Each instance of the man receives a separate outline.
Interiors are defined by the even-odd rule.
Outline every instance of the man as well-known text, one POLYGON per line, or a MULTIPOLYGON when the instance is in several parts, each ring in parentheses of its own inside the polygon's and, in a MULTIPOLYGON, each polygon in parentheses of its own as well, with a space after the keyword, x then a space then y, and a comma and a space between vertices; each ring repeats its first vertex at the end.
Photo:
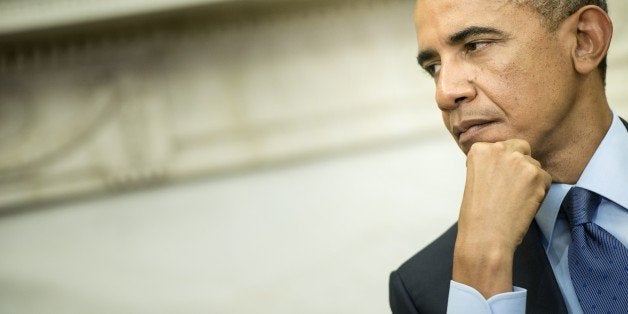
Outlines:
POLYGON ((418 0, 415 11, 420 66, 433 77, 436 85, 436 100, 446 127, 467 157, 466 182, 458 223, 390 275, 390 303, 394 313, 585 313, 626 313, 628 307, 628 248, 628 124, 610 110, 605 93, 606 58, 612 35, 612 26, 604 0, 418 0))

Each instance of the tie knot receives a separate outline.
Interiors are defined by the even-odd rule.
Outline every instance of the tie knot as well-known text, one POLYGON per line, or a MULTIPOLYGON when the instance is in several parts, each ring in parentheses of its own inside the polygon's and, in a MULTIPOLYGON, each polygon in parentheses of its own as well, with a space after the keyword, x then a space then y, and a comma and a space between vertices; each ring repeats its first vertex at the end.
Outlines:
POLYGON ((597 208, 601 200, 599 195, 591 191, 578 187, 572 187, 567 194, 561 205, 561 210, 564 211, 571 226, 575 226, 591 222, 592 216, 594 212, 597 208))

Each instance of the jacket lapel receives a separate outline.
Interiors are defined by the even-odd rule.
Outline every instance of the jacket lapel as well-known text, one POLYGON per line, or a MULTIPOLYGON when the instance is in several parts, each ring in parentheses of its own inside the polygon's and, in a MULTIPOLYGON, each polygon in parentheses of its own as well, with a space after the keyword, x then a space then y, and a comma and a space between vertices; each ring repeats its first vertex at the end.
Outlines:
POLYGON ((521 287, 527 289, 527 313, 568 313, 560 290, 545 252, 541 243, 541 233, 535 220, 531 225, 520 246, 516 249, 513 268, 513 282, 515 286, 521 287))

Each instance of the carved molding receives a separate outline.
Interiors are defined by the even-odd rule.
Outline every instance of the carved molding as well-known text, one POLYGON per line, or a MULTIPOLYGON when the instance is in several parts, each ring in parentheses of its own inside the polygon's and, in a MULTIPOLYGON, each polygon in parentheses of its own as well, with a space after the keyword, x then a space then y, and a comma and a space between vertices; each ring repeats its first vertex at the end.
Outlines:
POLYGON ((101 1, 79 0, 50 0, 46 1, 36 0, 5 0, 0 3, 0 34, 19 32, 35 29, 42 29, 71 24, 82 23, 125 16, 142 14, 187 7, 231 2, 235 2, 239 0, 115 0, 101 1))
POLYGON ((322 2, 318 5, 264 12, 234 19, 235 22, 195 22, 183 27, 152 25, 134 30, 128 34, 106 33, 55 42, 30 43, 26 48, 6 49, 0 56, 0 186, 0 209, 7 209, 100 192, 109 192, 269 165, 419 137, 434 132, 438 117, 431 106, 417 107, 417 91, 409 88, 420 84, 413 61, 414 47, 411 20, 400 19, 399 15, 410 18, 412 3, 407 1, 363 1, 359 2, 322 2), (427 112, 431 112, 433 119, 418 121, 427 112), (396 71, 401 67, 408 69, 405 73, 396 71))

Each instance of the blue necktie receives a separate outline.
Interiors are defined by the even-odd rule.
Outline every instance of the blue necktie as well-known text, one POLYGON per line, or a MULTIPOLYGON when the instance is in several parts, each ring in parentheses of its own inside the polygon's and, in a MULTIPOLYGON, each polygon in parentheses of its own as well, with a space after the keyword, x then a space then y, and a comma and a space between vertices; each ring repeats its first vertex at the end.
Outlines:
POLYGON ((605 230, 591 221, 601 200, 601 196, 595 193, 579 187, 572 187, 561 205, 561 210, 565 212, 569 221, 571 229, 572 242, 569 247, 569 254, 568 258, 569 270, 576 293, 584 313, 628 313, 628 249, 618 240, 605 230))

